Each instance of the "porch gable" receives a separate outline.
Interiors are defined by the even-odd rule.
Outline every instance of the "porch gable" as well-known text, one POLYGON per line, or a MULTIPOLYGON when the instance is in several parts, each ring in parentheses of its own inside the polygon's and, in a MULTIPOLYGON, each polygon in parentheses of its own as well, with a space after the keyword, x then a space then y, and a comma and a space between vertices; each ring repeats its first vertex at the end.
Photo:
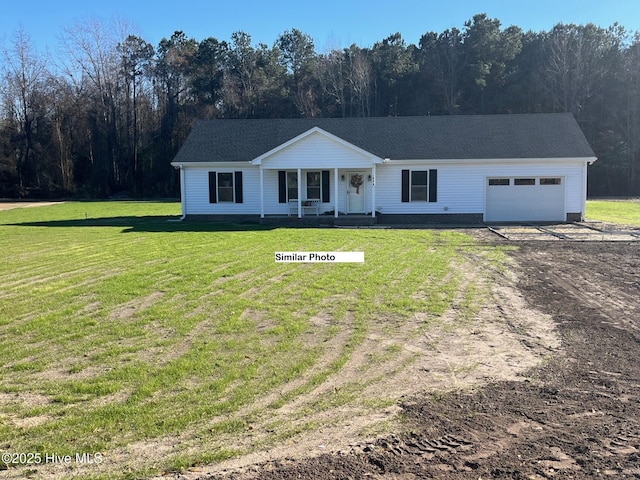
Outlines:
POLYGON ((274 169, 281 170, 301 168, 305 169, 316 168, 330 169, 337 168, 370 168, 375 164, 383 163, 383 159, 335 136, 317 127, 315 127, 252 160, 251 164, 260 165, 260 169, 274 169))

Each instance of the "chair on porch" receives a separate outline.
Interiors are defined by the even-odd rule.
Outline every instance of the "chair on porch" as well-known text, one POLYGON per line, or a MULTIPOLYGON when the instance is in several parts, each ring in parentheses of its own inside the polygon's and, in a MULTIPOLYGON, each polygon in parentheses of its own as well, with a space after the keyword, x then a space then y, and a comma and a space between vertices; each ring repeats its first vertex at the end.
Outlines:
POLYGON ((297 200, 289 200, 288 205, 288 216, 291 216, 291 214, 297 215, 298 211, 298 204, 297 200))
MULTIPOLYGON (((307 211, 315 212, 315 216, 319 216, 320 200, 301 200, 302 213, 303 217, 307 211)), ((298 211, 298 200, 289 200, 288 204, 289 206, 288 212, 288 216, 292 216, 290 215, 293 214, 297 215, 298 211)))

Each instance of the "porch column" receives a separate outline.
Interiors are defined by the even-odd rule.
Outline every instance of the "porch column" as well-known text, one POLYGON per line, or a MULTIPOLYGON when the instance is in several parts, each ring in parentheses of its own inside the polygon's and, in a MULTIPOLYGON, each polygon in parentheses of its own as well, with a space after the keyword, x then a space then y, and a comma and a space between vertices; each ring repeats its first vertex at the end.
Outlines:
POLYGON ((302 192, 301 171, 300 167, 297 170, 298 196, 298 200, 297 198, 298 206, 298 218, 302 218, 302 205, 301 200, 302 192))
POLYGON ((338 167, 334 168, 334 217, 338 219, 338 208, 339 186, 338 171, 338 167))
POLYGON ((183 219, 187 214, 187 201, 185 185, 185 170, 183 165, 180 165, 180 181, 181 203, 181 209, 183 219))
MULTIPOLYGON (((582 204, 581 221, 585 221, 586 211, 587 187, 587 168, 588 162, 584 162, 582 177, 583 184, 582 187, 582 204)), ((562 181, 560 182, 566 182, 566 176, 562 181)), ((565 203, 565 216, 567 208, 565 203)), ((565 192, 566 190, 566 183, 565 184, 565 192)), ((566 216, 565 219, 566 222, 566 216)))
POLYGON ((260 213, 260 217, 263 219, 265 215, 264 212, 264 174, 262 166, 262 164, 260 164, 260 213))
POLYGON ((375 190, 376 182, 376 165, 374 162, 372 165, 371 173, 372 177, 371 196, 371 206, 372 212, 371 214, 374 219, 375 217, 375 205, 376 203, 375 199, 376 195, 375 196, 376 188, 375 190))

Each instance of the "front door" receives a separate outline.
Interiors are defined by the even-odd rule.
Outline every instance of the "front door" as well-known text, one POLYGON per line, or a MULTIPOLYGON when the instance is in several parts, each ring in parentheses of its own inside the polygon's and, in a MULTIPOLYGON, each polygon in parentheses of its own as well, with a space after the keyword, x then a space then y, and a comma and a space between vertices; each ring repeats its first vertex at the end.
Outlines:
POLYGON ((348 172, 347 177, 347 213, 365 213, 365 172, 348 172))

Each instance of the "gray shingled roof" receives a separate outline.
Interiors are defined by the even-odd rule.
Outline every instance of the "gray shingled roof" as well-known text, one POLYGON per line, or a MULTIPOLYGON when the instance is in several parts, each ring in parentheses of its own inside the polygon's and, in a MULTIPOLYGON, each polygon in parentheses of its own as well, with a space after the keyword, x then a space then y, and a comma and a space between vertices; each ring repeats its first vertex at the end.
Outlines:
POLYGON ((521 115, 487 115, 415 117, 331 118, 299 119, 227 120, 198 121, 173 161, 178 163, 189 162, 250 161, 316 126, 376 156, 393 160, 410 159, 489 159, 522 158, 591 158, 595 156, 573 116, 569 114, 525 114, 521 115))

